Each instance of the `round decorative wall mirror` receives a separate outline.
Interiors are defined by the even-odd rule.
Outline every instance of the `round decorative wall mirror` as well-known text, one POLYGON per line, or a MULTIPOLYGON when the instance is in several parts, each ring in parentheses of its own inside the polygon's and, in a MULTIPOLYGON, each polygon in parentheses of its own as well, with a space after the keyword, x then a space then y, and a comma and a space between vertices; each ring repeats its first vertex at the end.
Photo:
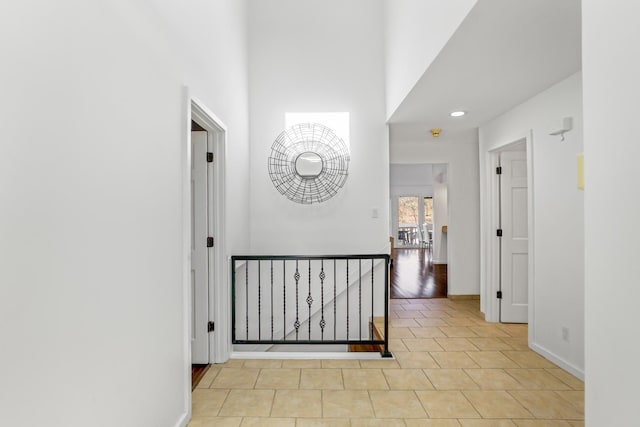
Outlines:
POLYGON ((321 203, 336 195, 339 189, 345 184, 348 174, 348 167, 350 159, 345 142, 340 138, 329 128, 323 125, 315 123, 304 123, 295 125, 281 133, 274 141, 268 161, 268 168, 271 181, 279 192, 294 202, 304 204, 321 203))
POLYGON ((306 179, 310 179, 318 177, 321 173, 323 168, 322 158, 317 154, 313 152, 306 152, 299 155, 298 156, 295 162, 295 166, 296 172, 299 176, 306 179))

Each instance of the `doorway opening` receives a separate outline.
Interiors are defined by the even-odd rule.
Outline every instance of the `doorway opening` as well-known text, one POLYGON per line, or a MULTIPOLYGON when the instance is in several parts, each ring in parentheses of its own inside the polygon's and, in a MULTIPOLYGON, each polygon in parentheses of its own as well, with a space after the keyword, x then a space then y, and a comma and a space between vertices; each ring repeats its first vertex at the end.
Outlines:
POLYGON ((447 255, 448 193, 447 172, 448 168, 446 164, 390 164, 391 226, 393 239, 393 260, 391 273, 391 298, 446 298, 448 294, 447 283, 447 255))

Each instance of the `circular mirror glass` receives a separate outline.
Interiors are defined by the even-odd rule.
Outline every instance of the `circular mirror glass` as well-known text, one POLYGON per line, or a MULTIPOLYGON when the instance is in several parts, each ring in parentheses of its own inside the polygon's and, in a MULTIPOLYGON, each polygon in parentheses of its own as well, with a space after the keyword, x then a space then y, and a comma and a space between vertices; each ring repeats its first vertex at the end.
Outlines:
POLYGON ((317 154, 313 152, 304 152, 298 156, 295 162, 296 173, 301 177, 306 179, 318 177, 322 171, 323 165, 322 158, 317 154))

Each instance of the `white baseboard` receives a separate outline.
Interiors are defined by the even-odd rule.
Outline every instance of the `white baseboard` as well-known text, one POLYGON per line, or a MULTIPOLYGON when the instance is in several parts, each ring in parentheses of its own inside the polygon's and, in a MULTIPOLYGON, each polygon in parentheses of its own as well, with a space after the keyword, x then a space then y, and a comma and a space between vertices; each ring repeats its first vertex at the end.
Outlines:
POLYGON ((530 343, 529 345, 532 350, 549 360, 563 369, 567 371, 578 378, 583 381, 585 380, 585 374, 583 370, 570 363, 552 352, 539 345, 534 343, 530 343))
MULTIPOLYGON (((325 360, 330 359, 370 360, 383 359, 381 354, 376 352, 342 352, 338 353, 330 352, 232 352, 231 359, 302 359, 306 360, 313 359, 321 359, 325 360)), ((391 357, 389 358, 383 358, 386 360, 392 360, 395 358, 391 357)))
POLYGON ((182 414, 175 425, 175 427, 186 427, 189 421, 190 421, 190 417, 188 412, 186 412, 182 414))

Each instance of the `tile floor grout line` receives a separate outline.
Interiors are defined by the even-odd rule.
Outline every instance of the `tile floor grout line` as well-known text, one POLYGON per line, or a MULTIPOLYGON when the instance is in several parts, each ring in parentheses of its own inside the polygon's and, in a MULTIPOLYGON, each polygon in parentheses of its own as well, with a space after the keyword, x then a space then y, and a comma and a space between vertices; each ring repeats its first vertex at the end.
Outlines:
POLYGON ((271 403, 269 411, 269 417, 270 419, 273 412, 273 409, 275 401, 275 398, 278 390, 273 389, 273 395, 271 401, 271 403))
POLYGON ((485 418, 479 410, 468 397, 467 395, 466 395, 464 390, 460 390, 459 393, 463 394, 462 395, 476 412, 480 417, 481 419, 485 419, 485 418))
MULTIPOLYGON (((226 393, 225 398, 220 406, 220 407, 216 412, 216 417, 219 416, 220 412, 224 406, 231 392, 231 389, 230 389, 226 391, 226 393)), ((192 407, 193 405, 193 400, 192 402, 192 407)))
MULTIPOLYGON (((412 391, 420 404, 424 412, 427 416, 427 418, 431 419, 432 418, 428 411, 423 402, 418 395, 417 391, 415 390, 412 391)), ((406 422, 405 423, 406 425, 406 422)))
POLYGON ((468 370, 466 369, 471 369, 469 368, 462 368, 462 370, 465 374, 466 375, 470 378, 472 382, 478 386, 478 390, 482 390, 482 386, 476 381, 475 381, 473 377, 466 372, 468 370))

